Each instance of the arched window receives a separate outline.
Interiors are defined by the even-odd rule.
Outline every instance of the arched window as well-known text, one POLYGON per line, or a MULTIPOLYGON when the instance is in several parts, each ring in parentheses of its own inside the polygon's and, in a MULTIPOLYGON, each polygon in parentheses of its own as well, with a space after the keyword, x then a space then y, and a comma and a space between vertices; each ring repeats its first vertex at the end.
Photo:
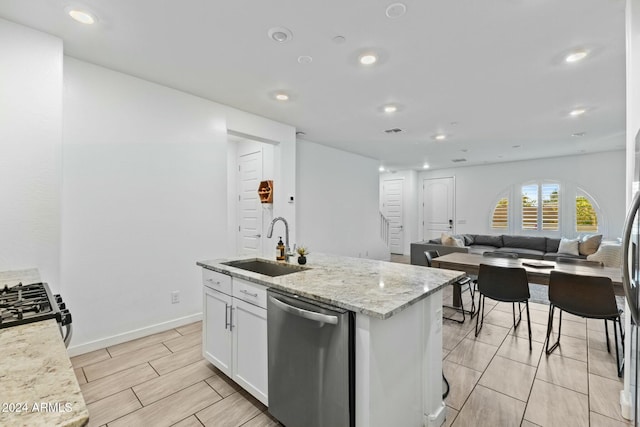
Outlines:
POLYGON ((503 197, 498 200, 493 210, 491 222, 491 228, 504 230, 508 229, 509 225, 509 201, 508 197, 503 197))
POLYGON ((583 232, 598 232, 598 216, 595 206, 597 205, 585 192, 578 190, 575 201, 576 223, 576 231, 580 233, 583 232))

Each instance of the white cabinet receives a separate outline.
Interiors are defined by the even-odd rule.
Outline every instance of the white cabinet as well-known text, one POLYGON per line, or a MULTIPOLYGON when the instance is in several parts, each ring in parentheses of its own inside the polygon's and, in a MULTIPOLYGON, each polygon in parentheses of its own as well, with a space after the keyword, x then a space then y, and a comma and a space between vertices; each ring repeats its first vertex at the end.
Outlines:
POLYGON ((230 320, 232 303, 232 297, 204 286, 204 296, 203 349, 204 357, 224 373, 228 376, 232 377, 232 336, 230 328, 231 324, 230 320))
POLYGON ((238 278, 234 278, 204 269, 203 274, 204 290, 203 353, 205 358, 264 404, 268 406, 267 331, 266 288, 238 278))

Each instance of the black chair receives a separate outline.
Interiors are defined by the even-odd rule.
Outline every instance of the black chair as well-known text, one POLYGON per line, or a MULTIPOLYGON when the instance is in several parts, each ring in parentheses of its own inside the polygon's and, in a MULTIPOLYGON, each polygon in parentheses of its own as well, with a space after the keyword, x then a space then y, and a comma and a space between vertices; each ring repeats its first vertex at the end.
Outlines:
POLYGON ((560 264, 565 264, 580 265, 594 267, 604 267, 603 262, 599 261, 593 261, 580 258, 557 257, 556 262, 560 264))
MULTIPOLYGON (((455 306, 442 304, 444 305, 442 306, 456 310, 462 314, 462 320, 451 317, 442 317, 446 319, 455 321, 459 323, 464 323, 465 319, 465 314, 469 314, 472 319, 476 312, 475 309, 474 290, 470 277, 464 277, 452 285, 458 288, 454 290, 454 296, 457 295, 459 306, 455 306), (471 310, 465 310, 463 302, 462 293, 468 290, 471 298, 471 310), (468 289, 462 289, 466 285, 468 289)), ((433 259, 441 256, 437 250, 424 251, 424 253, 426 260, 427 266, 431 268, 433 259)))
POLYGON ((577 275, 558 271, 551 271, 548 289, 550 304, 549 316, 546 340, 546 353, 550 354, 560 345, 562 318, 562 311, 581 317, 604 320, 607 348, 610 353, 610 346, 607 320, 613 321, 618 377, 622 376, 625 360, 620 358, 618 347, 618 328, 620 334, 622 349, 624 354, 624 334, 621 323, 622 310, 617 307, 613 285, 611 279, 606 277, 577 275), (556 308, 560 309, 557 341, 549 348, 549 340, 553 327, 554 312, 556 308))
POLYGON ((481 312, 476 321, 475 336, 477 337, 483 325, 485 301, 485 297, 498 301, 512 303, 514 329, 520 325, 522 311, 520 307, 520 303, 525 303, 529 336, 529 346, 532 351, 532 340, 531 327, 528 302, 530 295, 526 270, 519 267, 504 267, 492 266, 485 264, 480 264, 477 283, 478 287, 478 292, 480 293, 478 311, 481 312), (517 322, 515 314, 515 303, 518 303, 519 316, 517 322))

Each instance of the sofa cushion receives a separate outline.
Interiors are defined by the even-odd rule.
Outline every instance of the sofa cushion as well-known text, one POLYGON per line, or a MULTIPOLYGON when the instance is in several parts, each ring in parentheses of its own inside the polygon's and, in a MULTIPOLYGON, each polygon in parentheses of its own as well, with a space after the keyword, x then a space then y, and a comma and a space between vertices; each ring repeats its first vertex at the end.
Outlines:
POLYGON ((582 238, 579 242, 579 254, 587 256, 596 253, 599 247, 602 240, 602 235, 601 234, 597 235, 587 235, 582 238))
POLYGON ((503 235, 502 237, 503 243, 503 247, 529 249, 539 251, 541 252, 541 256, 546 250, 546 237, 519 236, 503 235))
POLYGON ((504 247, 496 249, 495 252, 517 253, 519 258, 536 259, 542 260, 545 253, 542 251, 526 248, 508 247, 504 246, 504 247))
POLYGON ((554 253, 558 252, 559 245, 560 243, 560 239, 554 238, 546 238, 546 252, 549 253, 554 253))
POLYGON ((579 255, 579 241, 576 239, 572 239, 562 238, 557 252, 561 254, 579 255))
POLYGON ((480 245, 498 247, 503 247, 502 235, 474 235, 474 245, 480 245))
POLYGON ((465 245, 465 246, 469 246, 474 244, 475 243, 474 239, 474 235, 468 234, 462 234, 459 236, 463 237, 465 245))

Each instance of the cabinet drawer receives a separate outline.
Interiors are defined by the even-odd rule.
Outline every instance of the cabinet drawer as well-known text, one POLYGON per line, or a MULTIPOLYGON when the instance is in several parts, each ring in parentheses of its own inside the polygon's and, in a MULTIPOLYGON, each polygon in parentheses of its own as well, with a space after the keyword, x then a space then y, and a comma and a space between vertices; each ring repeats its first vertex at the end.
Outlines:
POLYGON ((266 303, 267 299, 266 291, 266 287, 243 280, 234 277, 233 294, 234 297, 266 309, 266 303))
POLYGON ((214 289, 224 293, 231 296, 231 277, 227 275, 203 268, 203 281, 204 285, 212 289, 214 289))

